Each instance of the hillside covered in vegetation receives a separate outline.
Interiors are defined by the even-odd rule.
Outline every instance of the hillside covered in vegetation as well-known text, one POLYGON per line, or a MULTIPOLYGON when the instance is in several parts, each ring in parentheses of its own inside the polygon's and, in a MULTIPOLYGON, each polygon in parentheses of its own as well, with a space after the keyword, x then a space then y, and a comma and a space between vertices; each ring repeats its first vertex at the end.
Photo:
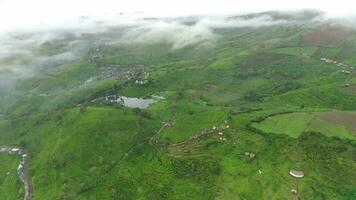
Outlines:
MULTIPOLYGON (((42 32, 22 35, 18 33, 8 36, 15 45, 23 50, 0 58, 0 146, 16 146, 28 150, 29 171, 34 187, 34 200, 60 199, 65 200, 146 199, 316 199, 352 200, 356 195, 356 28, 339 20, 323 19, 318 12, 306 11, 301 13, 270 12, 224 18, 220 20, 204 19, 197 17, 170 19, 142 19, 139 24, 112 25, 99 30, 67 30, 44 38, 42 32), (290 170, 304 171, 304 178, 297 178, 290 175, 290 170), (27 49, 31 54, 23 53, 27 49)), ((20 159, 16 156, 0 154, 0 199, 12 200, 23 198, 24 190, 15 172, 20 159)))

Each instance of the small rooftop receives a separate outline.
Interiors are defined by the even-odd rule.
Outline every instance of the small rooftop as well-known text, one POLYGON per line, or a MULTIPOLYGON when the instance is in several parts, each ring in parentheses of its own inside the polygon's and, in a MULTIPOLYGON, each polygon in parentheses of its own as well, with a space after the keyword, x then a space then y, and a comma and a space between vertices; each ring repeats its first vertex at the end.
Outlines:
POLYGON ((305 177, 304 176, 304 172, 303 171, 295 170, 291 169, 293 170, 290 170, 289 174, 294 177, 299 178, 305 177))

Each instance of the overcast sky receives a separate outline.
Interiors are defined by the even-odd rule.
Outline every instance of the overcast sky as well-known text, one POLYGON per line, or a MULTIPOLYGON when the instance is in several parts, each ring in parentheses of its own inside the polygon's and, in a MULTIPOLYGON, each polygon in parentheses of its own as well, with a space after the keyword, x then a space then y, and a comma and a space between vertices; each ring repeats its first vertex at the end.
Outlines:
POLYGON ((147 16, 178 16, 204 14, 230 14, 272 10, 316 9, 325 11, 330 15, 338 17, 356 14, 356 0, 297 0, 292 1, 284 0, 0 0, 0 30, 10 30, 27 27, 52 25, 58 23, 80 16, 84 16, 105 17, 123 12, 131 14, 138 13, 147 16))

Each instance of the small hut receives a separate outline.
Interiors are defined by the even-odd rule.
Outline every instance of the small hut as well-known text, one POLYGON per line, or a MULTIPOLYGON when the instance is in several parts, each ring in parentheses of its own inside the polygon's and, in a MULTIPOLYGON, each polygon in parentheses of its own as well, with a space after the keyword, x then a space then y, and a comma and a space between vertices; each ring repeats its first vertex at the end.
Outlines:
POLYGON ((299 178, 305 177, 304 176, 304 172, 303 171, 295 170, 291 169, 293 170, 290 170, 289 174, 294 177, 299 178))
POLYGON ((246 152, 244 153, 246 157, 250 159, 254 159, 256 155, 254 153, 250 152, 246 152))

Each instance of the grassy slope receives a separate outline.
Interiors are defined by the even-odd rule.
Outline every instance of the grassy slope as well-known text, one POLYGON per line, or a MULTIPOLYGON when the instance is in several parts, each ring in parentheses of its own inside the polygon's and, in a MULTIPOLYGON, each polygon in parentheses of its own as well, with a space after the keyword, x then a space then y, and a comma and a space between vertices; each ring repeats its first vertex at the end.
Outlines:
POLYGON ((216 46, 205 49, 190 47, 175 51, 168 51, 169 47, 158 45, 135 46, 112 49, 112 53, 93 64, 79 62, 65 67, 55 76, 40 75, 20 84, 24 91, 30 90, 33 95, 26 95, 9 110, 9 120, 0 122, 2 144, 20 144, 28 147, 32 153, 30 167, 34 182, 36 199, 230 199, 292 199, 291 188, 297 188, 302 199, 351 199, 356 193, 356 186, 353 180, 356 171, 355 158, 355 141, 328 137, 319 133, 306 133, 296 136, 306 122, 304 114, 291 114, 284 118, 273 121, 273 129, 287 125, 292 138, 286 135, 264 134, 247 126, 253 121, 271 114, 285 111, 304 112, 318 112, 332 109, 355 110, 356 96, 339 90, 353 77, 341 74, 336 66, 320 62, 319 57, 330 55, 347 60, 353 59, 346 50, 351 49, 345 44, 338 44, 334 47, 304 47, 299 44, 300 36, 304 30, 299 27, 275 27, 239 31, 219 30, 223 36, 216 46), (77 89, 86 80, 96 73, 96 67, 108 64, 147 64, 150 70, 149 84, 138 86, 131 82, 109 81, 98 82, 95 86, 77 89), (148 96, 159 93, 166 97, 145 111, 133 110, 116 106, 90 105, 84 113, 73 107, 78 103, 108 92, 118 93, 130 96, 148 96), (227 141, 222 141, 214 136, 173 148, 174 143, 188 141, 191 136, 220 123, 227 119, 232 128, 224 132, 227 141), (305 170, 306 177, 299 181, 287 175, 291 167, 305 170), (173 119, 177 122, 173 127, 161 129, 160 122, 173 119), (243 156, 245 151, 256 153, 256 158, 251 160, 243 156), (150 145, 148 141, 153 135, 158 141, 158 145, 150 145), (37 96, 46 92, 55 92, 49 97, 37 96))
POLYGON ((32 131, 34 135, 48 134, 43 142, 44 147, 47 151, 38 150, 38 156, 31 161, 31 170, 36 188, 36 197, 40 199, 50 197, 54 199, 59 197, 68 198, 73 198, 79 194, 84 193, 86 189, 94 186, 108 173, 116 166, 129 150, 137 144, 147 140, 153 132, 155 125, 147 120, 134 115, 131 111, 125 111, 107 108, 101 108, 89 107, 85 113, 81 113, 76 109, 67 111, 61 116, 57 116, 50 121, 32 131))
POLYGON ((312 118, 312 116, 306 113, 293 113, 291 114, 281 115, 269 118, 268 118, 261 123, 257 124, 253 125, 257 128, 270 133, 277 133, 282 134, 284 133, 296 138, 304 131, 306 131, 307 128, 312 118))
POLYGON ((252 125, 256 128, 268 133, 287 134, 292 137, 298 138, 301 133, 311 131, 320 132, 326 135, 330 136, 334 136, 343 138, 354 139, 356 133, 343 123, 345 121, 333 122, 327 121, 323 119, 325 115, 335 115, 332 117, 336 119, 341 118, 352 119, 355 117, 350 114, 349 117, 346 113, 338 112, 329 112, 327 113, 294 113, 274 116, 266 119, 260 123, 255 123, 252 125))
POLYGON ((23 198, 23 186, 17 174, 17 168, 21 160, 20 158, 14 155, 10 155, 1 153, 3 154, 0 154, 0 185, 1 183, 0 190, 0 199, 13 200, 19 199, 23 198))

